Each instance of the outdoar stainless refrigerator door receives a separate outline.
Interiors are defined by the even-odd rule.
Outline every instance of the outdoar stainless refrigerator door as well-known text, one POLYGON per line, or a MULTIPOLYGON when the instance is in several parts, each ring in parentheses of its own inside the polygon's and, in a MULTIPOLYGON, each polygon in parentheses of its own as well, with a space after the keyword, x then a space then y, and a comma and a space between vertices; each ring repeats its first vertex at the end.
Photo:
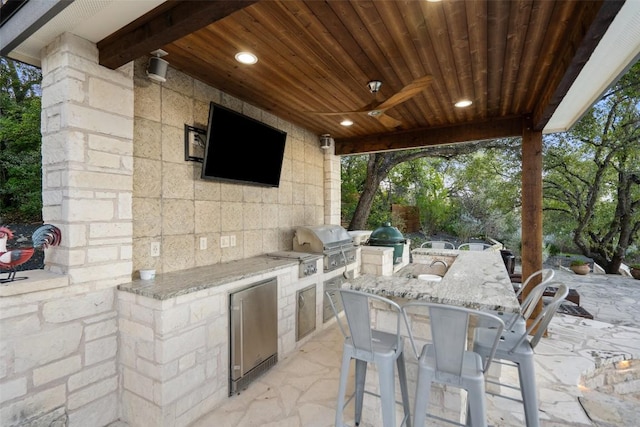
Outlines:
POLYGON ((258 284, 230 295, 231 347, 230 362, 231 392, 235 388, 234 384, 245 383, 241 379, 246 376, 251 376, 252 370, 258 370, 262 372, 261 366, 275 355, 277 361, 277 282, 275 278, 258 284))

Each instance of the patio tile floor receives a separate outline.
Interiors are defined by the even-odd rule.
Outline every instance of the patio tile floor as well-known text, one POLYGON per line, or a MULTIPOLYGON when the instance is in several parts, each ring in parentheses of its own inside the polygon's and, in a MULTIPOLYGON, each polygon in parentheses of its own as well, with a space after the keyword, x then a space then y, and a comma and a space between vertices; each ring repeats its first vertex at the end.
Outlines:
MULTIPOLYGON (((595 275, 579 276, 563 270, 557 270, 555 279, 566 283, 580 293, 582 306, 594 315, 594 320, 560 314, 555 315, 547 335, 536 348, 536 363, 540 403, 541 425, 545 427, 568 426, 636 426, 640 405, 640 375, 635 375, 635 394, 617 395, 588 389, 580 385, 581 376, 599 367, 618 361, 640 358, 640 281, 611 275, 595 275)), ((319 333, 309 341, 294 355, 283 360, 253 383, 241 394, 233 397, 215 410, 193 423, 191 427, 247 427, 251 426, 278 427, 322 427, 334 425, 335 404, 341 354, 342 337, 335 325, 319 333)), ((487 394, 489 425, 496 426, 524 426, 521 403, 487 394)), ((517 385, 517 372, 515 368, 502 366, 500 379, 517 385)), ((347 407, 344 419, 349 423, 354 410, 347 407)), ((506 395, 515 393, 500 391, 506 395)))

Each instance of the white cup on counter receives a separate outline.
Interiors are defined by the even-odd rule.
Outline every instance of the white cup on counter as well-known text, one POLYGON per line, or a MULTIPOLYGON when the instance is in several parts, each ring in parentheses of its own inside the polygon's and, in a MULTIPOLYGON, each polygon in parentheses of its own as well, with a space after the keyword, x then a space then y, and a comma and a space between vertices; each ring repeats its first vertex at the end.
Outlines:
POLYGON ((144 269, 139 271, 140 277, 143 280, 151 280, 155 278, 156 273, 155 269, 144 269))

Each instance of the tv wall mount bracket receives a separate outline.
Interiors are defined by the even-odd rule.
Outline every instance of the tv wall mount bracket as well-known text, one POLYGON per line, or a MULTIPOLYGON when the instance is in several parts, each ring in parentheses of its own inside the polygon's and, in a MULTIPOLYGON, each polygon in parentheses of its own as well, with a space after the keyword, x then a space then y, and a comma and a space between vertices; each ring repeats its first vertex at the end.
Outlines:
POLYGON ((206 129, 204 129, 185 124, 184 127, 185 160, 186 161, 191 161, 203 163, 204 159, 204 153, 206 138, 206 129))

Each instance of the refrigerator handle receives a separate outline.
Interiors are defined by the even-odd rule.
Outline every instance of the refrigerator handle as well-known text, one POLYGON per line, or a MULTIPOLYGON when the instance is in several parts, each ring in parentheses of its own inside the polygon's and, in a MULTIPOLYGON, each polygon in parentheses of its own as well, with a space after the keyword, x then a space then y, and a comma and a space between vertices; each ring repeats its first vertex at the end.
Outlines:
MULTIPOLYGON (((244 337, 244 321, 243 310, 244 300, 240 299, 239 309, 240 329, 240 337, 244 337)), ((244 366, 244 340, 240 338, 240 371, 241 375, 245 375, 244 366)))

